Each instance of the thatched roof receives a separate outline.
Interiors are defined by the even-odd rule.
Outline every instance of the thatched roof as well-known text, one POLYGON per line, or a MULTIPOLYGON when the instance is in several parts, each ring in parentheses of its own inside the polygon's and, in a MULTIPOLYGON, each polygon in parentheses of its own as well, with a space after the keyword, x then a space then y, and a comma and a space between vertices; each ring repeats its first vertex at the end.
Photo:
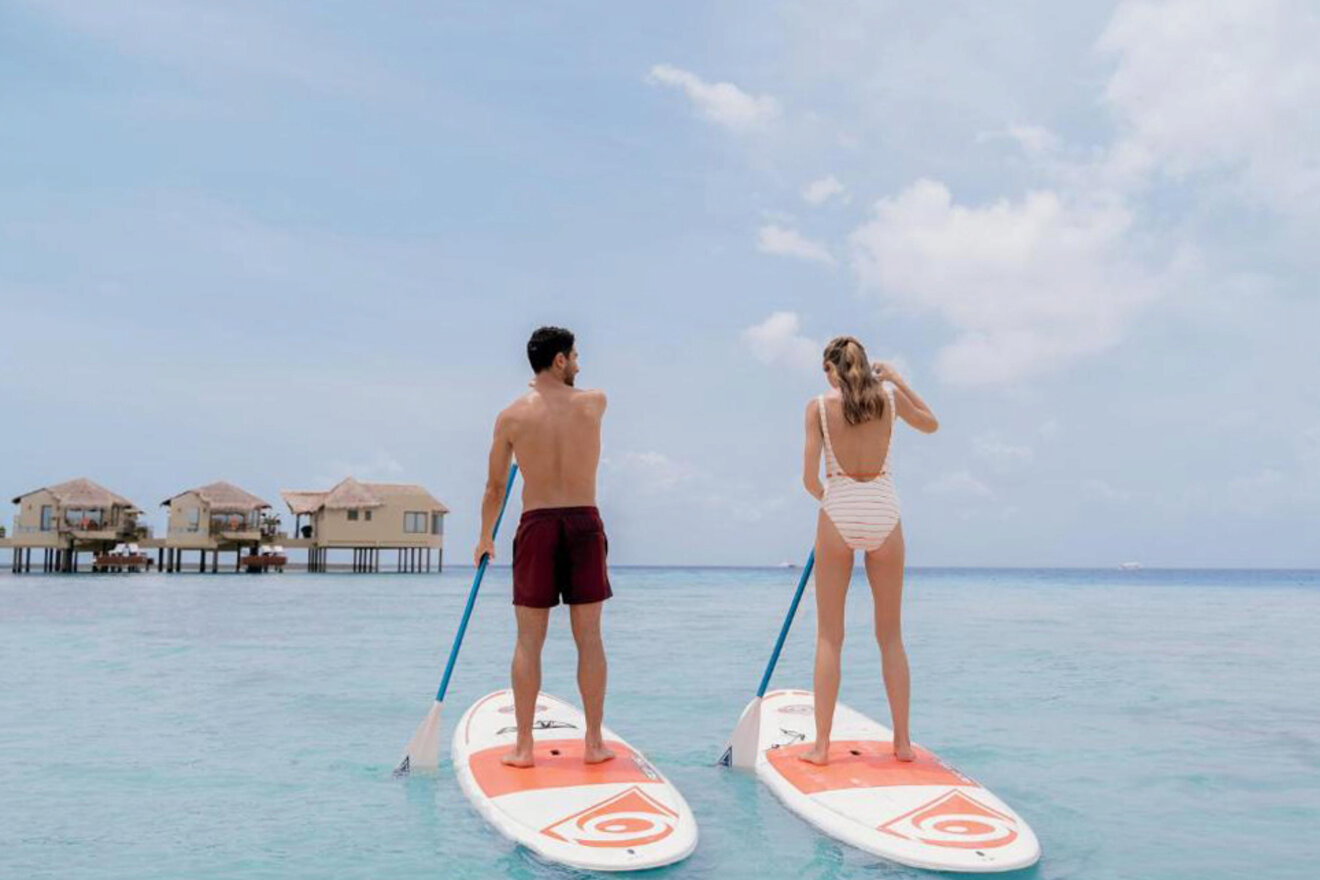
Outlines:
POLYGON ((163 502, 161 506, 168 506, 175 500, 189 493, 196 493, 212 511, 228 512, 232 511, 245 512, 270 508, 269 503, 231 483, 224 481, 219 481, 180 493, 163 502))
POLYGON ((415 499, 420 506, 446 513, 450 510, 420 485, 409 484, 361 482, 349 476, 327 492, 291 491, 282 491, 281 495, 293 514, 311 514, 322 508, 329 509, 363 509, 383 506, 388 499, 399 497, 415 499))
POLYGON ((321 507, 328 492, 313 492, 282 490, 281 495, 292 512, 296 515, 313 513, 321 507))
POLYGON ((48 491, 55 499, 58 505, 65 508, 102 508, 123 507, 132 510, 138 510, 132 502, 87 478, 78 478, 66 482, 33 490, 14 498, 12 503, 21 504, 22 499, 41 491, 48 491))
POLYGON ((421 506, 447 513, 449 509, 422 486, 416 484, 374 483, 362 484, 374 495, 382 500, 395 497, 407 497, 419 502, 421 506))
POLYGON ((329 491, 323 502, 325 509, 331 509, 372 508, 382 506, 383 501, 365 485, 350 476, 346 478, 329 491))

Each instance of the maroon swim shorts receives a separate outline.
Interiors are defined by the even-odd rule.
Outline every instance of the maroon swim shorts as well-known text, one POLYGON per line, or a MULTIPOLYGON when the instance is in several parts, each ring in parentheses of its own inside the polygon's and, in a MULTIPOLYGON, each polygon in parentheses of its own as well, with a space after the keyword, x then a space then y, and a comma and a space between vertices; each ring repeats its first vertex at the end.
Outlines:
POLYGON ((561 595, 567 605, 602 602, 612 595, 607 573, 606 561, 608 542, 598 510, 594 507, 538 508, 523 514, 513 543, 513 604, 527 607, 548 608, 559 604, 561 595))

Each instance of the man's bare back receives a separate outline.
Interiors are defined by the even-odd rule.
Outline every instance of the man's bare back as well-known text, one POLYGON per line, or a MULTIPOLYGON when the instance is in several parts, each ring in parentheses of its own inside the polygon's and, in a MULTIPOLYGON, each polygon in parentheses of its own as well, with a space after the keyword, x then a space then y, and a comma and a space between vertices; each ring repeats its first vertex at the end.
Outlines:
POLYGON ((524 478, 522 497, 524 510, 554 507, 594 506, 596 502, 596 479, 601 447, 601 424, 606 405, 605 393, 595 390, 579 390, 554 380, 543 380, 538 377, 531 390, 508 406, 497 419, 496 433, 506 437, 524 478))

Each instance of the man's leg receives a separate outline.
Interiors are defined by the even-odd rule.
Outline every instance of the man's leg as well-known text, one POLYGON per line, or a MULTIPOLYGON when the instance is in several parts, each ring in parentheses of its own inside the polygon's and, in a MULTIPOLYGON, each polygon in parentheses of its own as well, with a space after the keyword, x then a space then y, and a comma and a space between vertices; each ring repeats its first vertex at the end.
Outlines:
POLYGON ((514 749, 500 759, 508 766, 529 767, 534 764, 532 727, 541 683, 541 653, 547 630, 550 609, 514 605, 518 627, 518 634, 512 663, 511 676, 514 696, 517 737, 514 749))
POLYGON ((613 758, 615 753, 604 747, 601 730, 607 675, 607 663, 600 628, 603 601, 570 605, 571 626, 578 652, 578 682, 587 724, 584 753, 585 763, 599 763, 613 758))

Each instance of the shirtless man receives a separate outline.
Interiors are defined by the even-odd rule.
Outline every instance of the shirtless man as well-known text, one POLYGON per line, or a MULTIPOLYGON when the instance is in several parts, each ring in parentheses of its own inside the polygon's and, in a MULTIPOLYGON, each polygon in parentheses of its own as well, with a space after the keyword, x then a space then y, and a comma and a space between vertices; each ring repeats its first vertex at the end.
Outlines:
POLYGON ((473 559, 478 565, 483 555, 496 556, 492 532, 505 490, 511 459, 515 455, 524 478, 522 516, 513 544, 513 597, 518 633, 511 671, 517 729, 516 745, 501 761, 514 767, 531 767, 534 763, 532 727, 541 681, 541 654, 551 608, 562 600, 569 606, 571 626, 578 652, 577 676, 586 722, 584 761, 597 764, 615 756, 603 743, 601 733, 607 666, 599 625, 604 601, 612 595, 606 570, 607 540, 596 505, 596 475, 601 446, 601 424, 606 405, 605 393, 574 388, 578 366, 573 333, 558 327, 542 327, 530 336, 527 351, 534 377, 530 391, 510 404, 497 416, 489 459, 489 473, 482 505, 482 532, 473 559))

